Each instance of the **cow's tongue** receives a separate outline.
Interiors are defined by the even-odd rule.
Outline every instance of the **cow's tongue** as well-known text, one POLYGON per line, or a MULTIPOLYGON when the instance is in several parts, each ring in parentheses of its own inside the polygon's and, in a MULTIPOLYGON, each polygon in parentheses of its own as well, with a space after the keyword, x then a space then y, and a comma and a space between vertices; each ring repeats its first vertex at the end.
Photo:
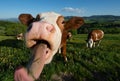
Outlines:
POLYGON ((23 67, 18 67, 20 68, 16 69, 14 77, 15 81, 34 81, 34 80, 39 78, 40 75, 45 64, 45 60, 48 53, 49 54, 50 49, 48 48, 46 44, 38 44, 34 47, 33 52, 33 56, 31 62, 28 64, 27 69, 23 67))
POLYGON ((45 60, 50 51, 50 50, 47 45, 48 44, 42 43, 41 44, 37 44, 33 49, 33 56, 31 61, 28 66, 28 71, 31 76, 36 79, 38 78, 41 73, 45 63, 45 60))

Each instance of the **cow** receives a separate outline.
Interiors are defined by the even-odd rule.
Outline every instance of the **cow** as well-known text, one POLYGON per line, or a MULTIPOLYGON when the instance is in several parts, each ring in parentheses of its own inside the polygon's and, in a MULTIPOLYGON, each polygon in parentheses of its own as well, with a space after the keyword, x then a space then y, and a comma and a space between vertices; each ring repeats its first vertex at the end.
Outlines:
POLYGON ((69 41, 72 37, 72 33, 70 32, 68 32, 67 37, 67 38, 69 41))
POLYGON ((26 31, 25 36, 26 46, 32 50, 32 58, 30 62, 28 63, 27 67, 19 67, 19 68, 15 70, 14 77, 15 81, 33 81, 38 79, 44 67, 44 65, 50 63, 54 55, 55 55, 59 48, 62 48, 63 50, 62 52, 65 59, 67 58, 66 55, 66 45, 67 35, 68 31, 72 29, 76 29, 83 25, 84 21, 83 18, 79 17, 73 17, 67 21, 65 21, 63 16, 60 14, 53 12, 45 12, 37 15, 35 19, 31 14, 20 14, 19 18, 20 22, 28 27, 27 32, 26 31))
POLYGON ((91 48, 94 47, 95 47, 96 43, 97 42, 98 42, 97 45, 98 47, 101 41, 104 36, 104 32, 101 30, 92 30, 88 35, 86 42, 87 43, 87 47, 91 48))
MULTIPOLYGON (((63 46, 63 48, 61 46, 58 51, 59 54, 63 54, 63 56, 66 63, 67 61, 66 52, 66 48, 64 48, 66 46, 63 46), (65 50, 65 51, 64 52, 64 50, 65 50)), ((70 41, 70 40, 72 37, 72 33, 71 32, 67 32, 67 35, 65 34, 67 36, 66 40, 70 41)), ((66 42, 67 41, 63 42, 66 43, 66 42)), ((64 38, 63 37, 63 39, 64 39, 64 38)))
POLYGON ((24 37, 23 33, 21 33, 16 36, 17 40, 23 40, 24 38, 24 37))

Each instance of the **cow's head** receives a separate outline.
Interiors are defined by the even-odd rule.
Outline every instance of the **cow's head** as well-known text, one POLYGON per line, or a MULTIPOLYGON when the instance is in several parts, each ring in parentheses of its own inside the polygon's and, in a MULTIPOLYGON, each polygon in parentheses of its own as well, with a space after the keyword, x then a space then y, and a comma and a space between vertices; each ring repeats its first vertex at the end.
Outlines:
MULTIPOLYGON (((35 19, 31 14, 21 14, 19 17, 19 19, 23 24, 28 26, 28 27, 27 31, 25 35, 26 45, 27 47, 32 49, 33 53, 32 61, 29 64, 27 69, 30 73, 31 74, 32 72, 32 76, 33 78, 33 75, 36 80, 39 76, 41 72, 44 65, 45 64, 50 63, 53 57, 58 50, 61 44, 62 36, 63 32, 68 31, 72 29, 76 29, 80 27, 83 23, 84 22, 82 18, 80 17, 74 17, 70 19, 67 21, 65 21, 63 16, 59 14, 52 12, 48 12, 46 13, 42 13, 37 15, 35 19)), ((15 74, 15 78, 17 81, 17 79, 21 73, 21 76, 24 71, 25 73, 25 69, 22 68, 22 69, 17 70, 15 74)), ((27 80, 29 78, 30 80, 30 76, 26 75, 27 80)))
POLYGON ((92 39, 88 39, 87 41, 86 39, 86 45, 88 48, 92 48, 94 41, 92 39))

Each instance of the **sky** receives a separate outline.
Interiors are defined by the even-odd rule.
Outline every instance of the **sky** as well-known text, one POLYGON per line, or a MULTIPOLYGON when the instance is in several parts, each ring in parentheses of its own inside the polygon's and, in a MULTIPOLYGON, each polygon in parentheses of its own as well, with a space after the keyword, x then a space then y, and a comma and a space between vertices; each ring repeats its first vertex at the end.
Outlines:
POLYGON ((115 15, 120 16, 120 0, 0 0, 0 18, 16 18, 22 13, 28 13, 33 15, 34 16, 35 16, 40 13, 45 12, 51 12, 51 11, 59 13, 63 15, 64 16, 81 16, 81 17, 85 16, 100 15, 115 15))

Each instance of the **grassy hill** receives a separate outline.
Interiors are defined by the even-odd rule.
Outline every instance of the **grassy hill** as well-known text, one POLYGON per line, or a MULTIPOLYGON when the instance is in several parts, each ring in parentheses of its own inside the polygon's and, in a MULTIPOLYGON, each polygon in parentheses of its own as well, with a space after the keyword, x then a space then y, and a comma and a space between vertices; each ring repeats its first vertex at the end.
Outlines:
MULTIPOLYGON (((120 81, 120 50, 120 43, 119 45, 120 38, 120 34, 105 34, 105 36, 100 45, 100 47, 89 49, 90 48, 86 48, 85 40, 87 36, 86 34, 80 34, 76 35, 73 35, 73 38, 69 41, 67 43, 67 52, 68 62, 64 62, 63 58, 61 54, 56 54, 53 59, 51 63, 46 65, 38 81, 70 81, 120 81)), ((26 65, 27 61, 28 62, 30 54, 30 52, 29 50, 25 48, 24 42, 20 41, 18 41, 13 38, 14 39, 1 40, 0 43, 0 81, 13 81, 13 74, 16 67, 20 65, 26 65)))
MULTIPOLYGON (((79 34, 73 35, 73 38, 69 41, 67 41, 67 52, 68 62, 64 62, 61 54, 56 54, 54 57, 53 61, 44 68, 39 81, 61 81, 59 80, 68 81, 120 81, 120 33, 120 18, 115 16, 108 15, 106 16, 98 16, 84 17, 85 21, 85 25, 82 27, 84 28, 79 31, 87 34, 79 34), (106 32, 105 33, 105 36, 100 45, 100 47, 90 49, 86 47, 85 41, 87 36, 88 31, 92 30, 90 29, 102 29, 106 32), (106 33, 110 33, 108 34, 106 34, 106 33)), ((21 65, 25 66, 28 61, 30 58, 30 50, 26 48, 25 43, 24 41, 19 41, 14 38, 15 35, 21 32, 24 32, 26 28, 25 27, 25 26, 17 22, 4 21, 0 21, 0 36, 1 34, 0 38, 0 81, 13 81, 13 77, 15 68, 20 65, 21 65)), ((66 17, 67 20, 71 17, 66 17)))

